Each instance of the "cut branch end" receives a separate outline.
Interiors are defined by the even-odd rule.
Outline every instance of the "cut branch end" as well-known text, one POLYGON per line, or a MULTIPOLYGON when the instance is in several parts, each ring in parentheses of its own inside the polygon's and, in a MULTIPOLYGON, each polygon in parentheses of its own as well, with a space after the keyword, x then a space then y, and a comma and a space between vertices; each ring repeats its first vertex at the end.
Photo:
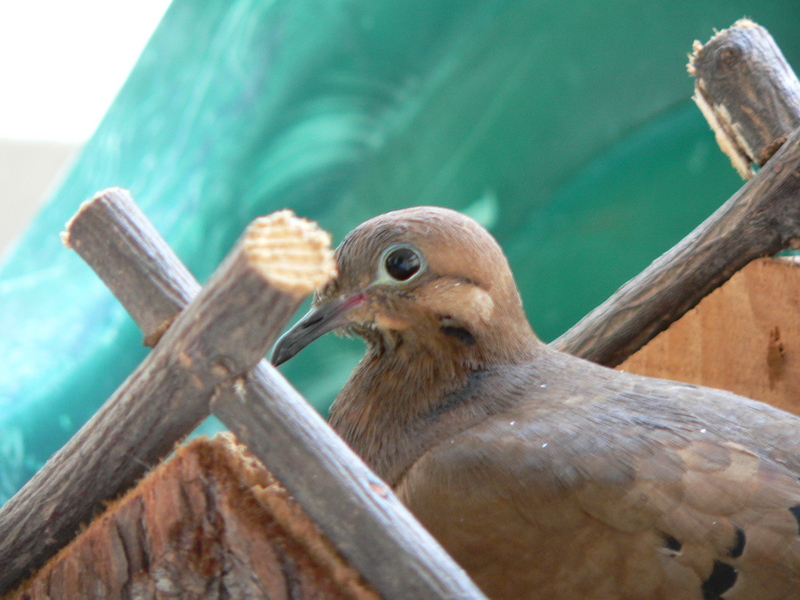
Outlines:
POLYGON ((714 131, 720 147, 731 159, 733 165, 744 179, 752 178, 754 171, 752 165, 764 166, 785 140, 786 134, 800 126, 800 83, 775 42, 767 30, 749 19, 739 19, 730 28, 717 32, 704 45, 696 41, 693 45, 688 66, 689 73, 696 78, 694 99, 714 131))
POLYGON ((244 251, 249 261, 271 285, 290 295, 303 298, 336 276, 337 271, 331 247, 331 239, 328 233, 319 228, 317 224, 297 217, 289 210, 282 210, 267 216, 255 219, 246 229, 243 239, 244 251))

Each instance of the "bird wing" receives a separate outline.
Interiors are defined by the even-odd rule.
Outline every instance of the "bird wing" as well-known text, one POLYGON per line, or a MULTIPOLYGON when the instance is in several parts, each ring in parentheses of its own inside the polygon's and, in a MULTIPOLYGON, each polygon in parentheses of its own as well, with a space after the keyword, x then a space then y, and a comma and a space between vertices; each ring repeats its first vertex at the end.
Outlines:
POLYGON ((492 598, 678 598, 775 599, 800 598, 800 484, 797 477, 797 453, 791 453, 793 464, 781 464, 781 439, 796 450, 800 419, 789 423, 790 440, 771 422, 786 415, 765 406, 727 393, 705 390, 707 403, 691 405, 696 387, 631 377, 624 387, 617 378, 608 389, 601 385, 592 393, 583 382, 580 395, 570 394, 568 388, 549 390, 552 402, 545 396, 497 415, 435 446, 417 461, 396 489, 401 498, 492 598), (771 439, 754 439, 753 433, 738 426, 730 410, 757 421, 754 430, 771 439))

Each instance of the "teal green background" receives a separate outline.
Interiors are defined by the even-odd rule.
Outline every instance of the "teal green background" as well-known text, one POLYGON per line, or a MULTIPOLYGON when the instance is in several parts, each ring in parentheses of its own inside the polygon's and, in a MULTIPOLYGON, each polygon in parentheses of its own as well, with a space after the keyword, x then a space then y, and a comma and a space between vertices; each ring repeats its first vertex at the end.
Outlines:
MULTIPOLYGON (((800 64, 800 5, 794 0, 667 2, 603 1, 421 0, 175 0, 113 105, 63 182, 0 270, 0 502, 10 496, 88 417, 146 355, 136 326, 86 265, 60 244, 59 233, 80 202, 104 186, 127 186, 149 217, 200 280, 205 280, 251 218, 286 206, 322 224, 338 240, 356 224, 377 213, 410 205, 438 204, 466 211, 486 224, 507 250, 535 330, 547 341, 557 336, 692 229, 742 185, 690 98, 694 84, 684 69, 691 44, 747 15, 769 28, 791 63, 800 64)), ((327 337, 288 362, 283 372, 324 412, 364 348, 359 341, 327 337)), ((98 35, 98 47, 114 41, 111 32, 98 35)))

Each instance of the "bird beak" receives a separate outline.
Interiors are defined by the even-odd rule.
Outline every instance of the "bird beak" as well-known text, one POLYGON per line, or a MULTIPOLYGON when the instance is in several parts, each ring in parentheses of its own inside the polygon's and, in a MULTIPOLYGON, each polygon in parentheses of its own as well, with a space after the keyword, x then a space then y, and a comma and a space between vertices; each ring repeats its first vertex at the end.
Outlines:
POLYGON ((329 301, 324 304, 314 307, 291 328, 279 338, 274 347, 271 358, 273 364, 277 366, 287 361, 312 342, 324 334, 348 324, 350 311, 366 301, 366 296, 361 293, 348 297, 329 301))

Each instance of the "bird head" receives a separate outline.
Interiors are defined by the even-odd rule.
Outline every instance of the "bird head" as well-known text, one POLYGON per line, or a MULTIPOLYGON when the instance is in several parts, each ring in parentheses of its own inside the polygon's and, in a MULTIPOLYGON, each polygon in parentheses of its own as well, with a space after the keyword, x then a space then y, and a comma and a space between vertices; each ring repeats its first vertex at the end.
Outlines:
POLYGON ((471 218, 452 210, 434 207, 417 207, 390 212, 366 221, 346 236, 336 251, 338 277, 317 293, 310 311, 277 341, 272 358, 276 365, 286 361, 318 337, 332 330, 364 338, 371 346, 402 347, 408 352, 425 347, 442 347, 477 357, 481 360, 515 352, 535 339, 524 314, 519 294, 506 259, 499 245, 489 232, 471 218))

